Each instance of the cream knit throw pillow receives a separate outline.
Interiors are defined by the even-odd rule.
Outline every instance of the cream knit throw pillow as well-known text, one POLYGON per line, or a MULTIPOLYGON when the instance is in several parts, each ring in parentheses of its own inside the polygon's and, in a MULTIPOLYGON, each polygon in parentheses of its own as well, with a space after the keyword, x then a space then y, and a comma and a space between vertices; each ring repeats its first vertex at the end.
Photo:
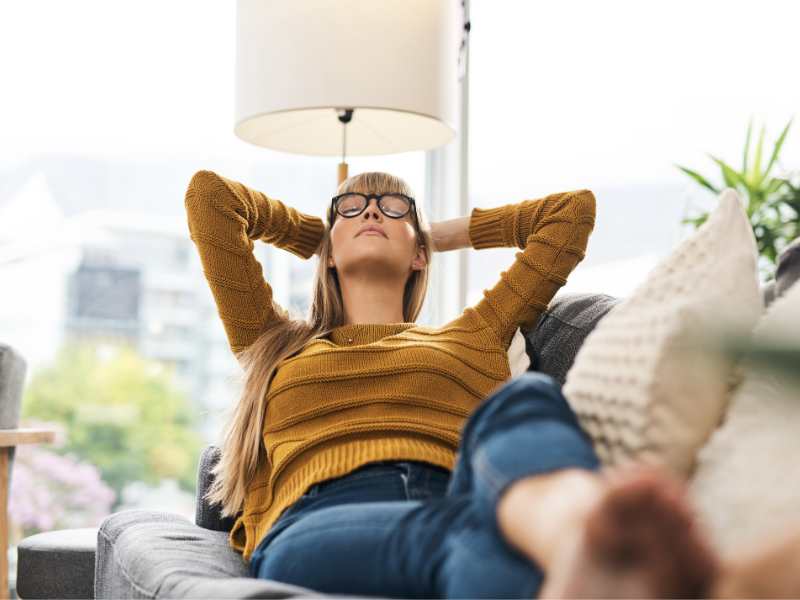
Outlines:
POLYGON ((530 359, 526 351, 525 339, 520 329, 517 329, 512 339, 511 343, 507 352, 511 374, 511 379, 528 370, 530 363, 530 359))
POLYGON ((566 377, 563 392, 594 443, 595 449, 604 464, 621 466, 638 460, 667 466, 680 476, 689 476, 697 450, 718 425, 726 407, 732 384, 732 366, 711 353, 697 352, 697 340, 705 332, 740 328, 749 333, 763 309, 757 274, 757 248, 752 228, 736 192, 729 188, 720 195, 718 205, 705 223, 650 272, 646 280, 627 298, 614 307, 587 337, 566 377))
MULTIPOLYGON (((800 525, 800 399, 800 377, 793 380, 766 370, 745 365, 745 379, 732 399, 723 423, 699 451, 697 468, 690 484, 689 492, 701 520, 722 554, 732 554, 800 525)), ((773 302, 756 327, 754 337, 758 340, 784 340, 796 346, 800 343, 800 285, 795 284, 782 296, 773 302)))

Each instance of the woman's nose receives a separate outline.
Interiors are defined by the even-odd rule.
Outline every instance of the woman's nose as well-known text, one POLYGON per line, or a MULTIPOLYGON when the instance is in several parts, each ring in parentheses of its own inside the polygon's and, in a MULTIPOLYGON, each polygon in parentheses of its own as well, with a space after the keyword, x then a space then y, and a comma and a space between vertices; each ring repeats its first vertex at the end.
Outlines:
POLYGON ((367 203, 367 207, 365 209, 363 214, 365 219, 369 219, 370 214, 374 214, 377 219, 380 219, 382 216, 381 212, 378 207, 378 198, 370 198, 367 203))

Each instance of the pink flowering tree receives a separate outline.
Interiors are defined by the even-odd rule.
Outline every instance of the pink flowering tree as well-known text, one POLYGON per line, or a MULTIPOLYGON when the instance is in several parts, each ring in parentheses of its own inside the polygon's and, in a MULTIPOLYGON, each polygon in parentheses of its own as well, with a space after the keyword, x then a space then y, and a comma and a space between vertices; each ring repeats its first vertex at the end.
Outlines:
POLYGON ((165 479, 175 479, 183 490, 194 495, 196 486, 196 466, 204 441, 199 429, 200 415, 188 392, 175 376, 174 368, 145 358, 133 347, 123 344, 72 341, 63 345, 51 364, 36 369, 24 391, 20 417, 57 424, 63 428, 63 444, 48 447, 54 452, 96 466, 104 482, 115 491, 120 502, 124 488, 134 481, 156 487, 165 479))
MULTIPOLYGON (((79 460, 70 454, 60 456, 44 445, 24 444, 16 448, 13 462, 8 509, 10 529, 10 542, 15 545, 23 538, 36 533, 57 529, 95 527, 109 514, 116 497, 114 490, 102 481, 99 470, 95 466, 79 460)), ((28 421, 25 426, 53 429, 58 426, 52 423, 28 421)))
POLYGON ((64 345, 51 364, 43 366, 33 373, 23 395, 20 426, 59 430, 56 443, 23 445, 17 448, 13 464, 9 503, 12 541, 38 532, 68 528, 97 527, 105 516, 116 511, 122 503, 123 490, 135 481, 155 488, 164 480, 173 480, 194 498, 196 483, 196 465, 203 443, 198 424, 200 416, 188 393, 175 377, 174 369, 142 357, 135 348, 122 344, 73 341, 64 345))

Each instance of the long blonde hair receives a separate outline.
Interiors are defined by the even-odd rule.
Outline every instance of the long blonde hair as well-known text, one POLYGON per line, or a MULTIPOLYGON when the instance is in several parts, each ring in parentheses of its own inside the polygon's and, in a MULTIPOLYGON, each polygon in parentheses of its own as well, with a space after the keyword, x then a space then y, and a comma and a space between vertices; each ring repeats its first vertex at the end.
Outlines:
MULTIPOLYGON (((298 352, 311 340, 325 335, 332 329, 344 324, 344 305, 336 270, 326 266, 331 253, 330 216, 326 209, 325 227, 313 283, 312 299, 306 319, 298 318, 274 303, 276 318, 271 321, 256 340, 236 356, 243 369, 241 394, 224 428, 220 459, 211 470, 213 480, 204 498, 212 504, 220 504, 222 517, 235 516, 243 509, 247 489, 260 464, 267 460, 262 434, 269 384, 278 365, 285 359, 298 352)), ((414 322, 421 311, 427 290, 431 256, 430 226, 420 206, 416 202, 417 243, 422 246, 427 266, 411 273, 405 285, 403 297, 403 319, 407 322, 414 322)), ((346 179, 338 187, 337 194, 348 192, 400 193, 414 197, 410 186, 401 178, 382 172, 365 172, 346 179)))

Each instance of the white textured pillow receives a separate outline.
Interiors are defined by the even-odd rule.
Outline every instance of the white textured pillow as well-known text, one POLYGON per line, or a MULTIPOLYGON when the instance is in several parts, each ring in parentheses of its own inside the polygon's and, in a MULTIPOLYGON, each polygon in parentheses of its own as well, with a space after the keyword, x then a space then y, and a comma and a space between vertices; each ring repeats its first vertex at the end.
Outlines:
MULTIPOLYGON (((800 470, 797 465, 800 454, 800 380, 791 381, 780 375, 745 365, 745 379, 732 399, 724 421, 698 453, 696 469, 689 487, 689 492, 700 518, 722 554, 733 554, 780 533, 793 525, 800 527, 800 470)), ((782 296, 773 302, 753 332, 756 340, 786 340, 800 345, 800 285, 794 285, 782 296)))
POLYGON ((669 466, 678 476, 689 476, 696 452, 718 425, 726 407, 731 390, 732 366, 711 353, 697 352, 698 335, 735 328, 749 333, 763 309, 757 274, 757 248, 752 228, 736 192, 729 188, 720 195, 718 206, 700 228, 677 246, 673 252, 653 269, 644 282, 606 315, 584 341, 567 376, 563 392, 590 437, 603 464, 620 466, 637 460, 669 466))
POLYGON ((530 363, 530 359, 526 351, 525 338, 518 327, 513 337, 508 350, 508 358, 512 379, 529 369, 530 363))

